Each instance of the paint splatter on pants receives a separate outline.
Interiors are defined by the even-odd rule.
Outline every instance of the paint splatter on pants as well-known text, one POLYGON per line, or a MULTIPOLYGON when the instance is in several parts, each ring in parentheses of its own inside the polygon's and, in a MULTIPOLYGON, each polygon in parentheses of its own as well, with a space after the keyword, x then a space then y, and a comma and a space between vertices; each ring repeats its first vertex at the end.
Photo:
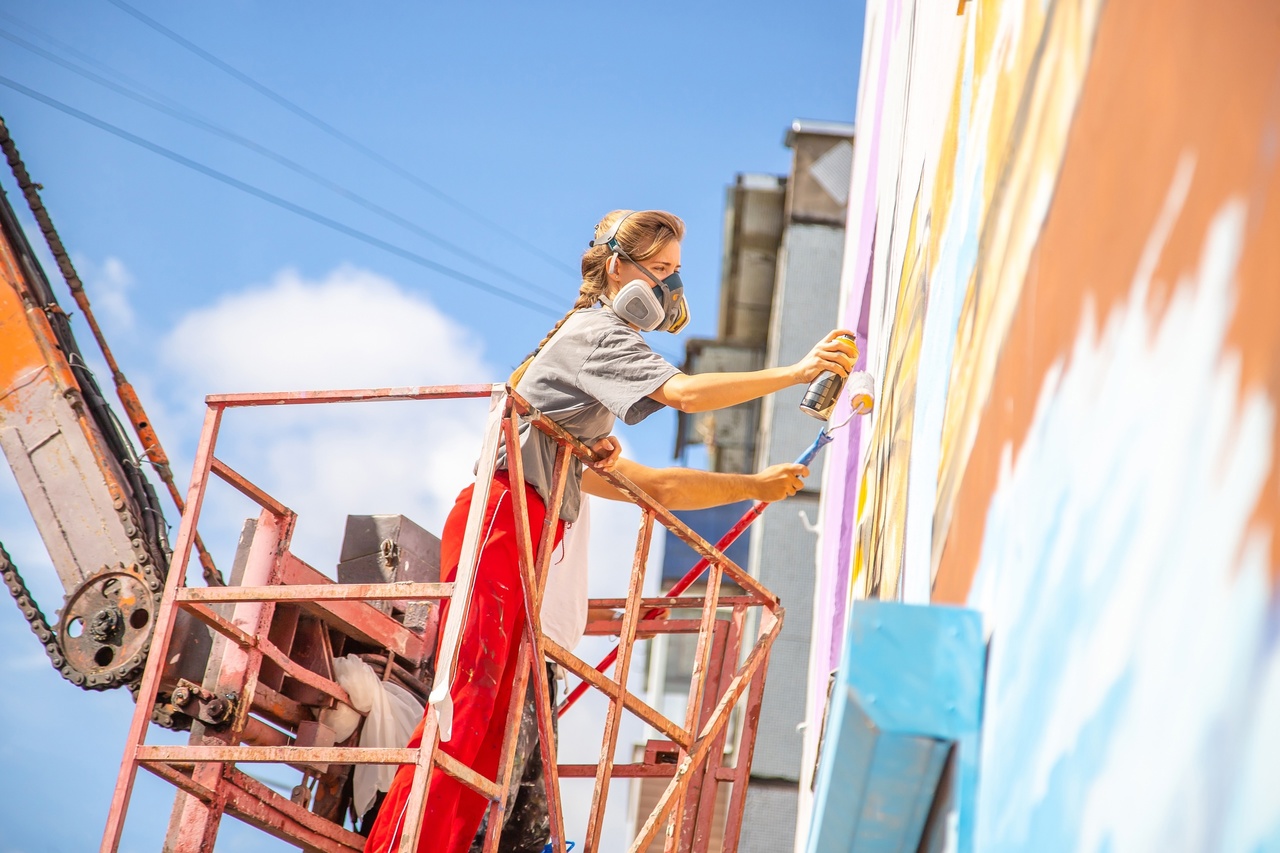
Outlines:
MULTIPOLYGON (((531 682, 527 688, 514 762, 513 779, 519 779, 519 784, 511 787, 508 793, 499 849, 503 853, 542 853, 550 839, 550 827, 544 768, 540 747, 534 686, 531 682)), ((489 815, 486 809, 469 853, 482 853, 489 815)), ((554 707, 556 686, 553 664, 547 664, 546 677, 554 707)), ((552 714, 553 728, 558 732, 557 716, 552 714)))
MULTIPOLYGON (((484 532, 470 609, 462 635, 452 695, 454 710, 452 739, 439 745, 448 754, 489 779, 495 778, 508 722, 506 718, 525 620, 515 521, 506 471, 495 475, 481 528, 484 532)), ((431 771, 429 791, 417 853, 468 853, 488 801, 436 768, 431 771)), ((389 853, 399 846, 414 767, 401 765, 367 839, 365 853, 389 853)), ((457 569, 473 487, 469 485, 459 496, 449 516, 442 535, 441 560, 443 580, 452 581, 457 569)), ((532 486, 525 487, 534 552, 538 549, 546 507, 532 486)), ((420 723, 407 745, 412 749, 420 746, 424 724, 420 723)), ((555 526, 556 544, 562 535, 563 524, 555 526)))

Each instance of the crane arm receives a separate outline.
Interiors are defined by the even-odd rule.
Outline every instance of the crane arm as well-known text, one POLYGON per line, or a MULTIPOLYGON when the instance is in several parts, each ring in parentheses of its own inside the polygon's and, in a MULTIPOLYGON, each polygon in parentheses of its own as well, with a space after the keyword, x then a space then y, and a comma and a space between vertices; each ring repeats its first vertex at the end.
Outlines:
POLYGON ((104 689, 134 682, 144 662, 169 554, 162 509, 129 440, 111 410, 76 345, 66 313, 61 309, 7 198, 0 189, 0 448, 6 457, 67 594, 56 626, 50 627, 6 554, 0 557, 0 573, 56 668, 71 682, 88 689, 104 689))

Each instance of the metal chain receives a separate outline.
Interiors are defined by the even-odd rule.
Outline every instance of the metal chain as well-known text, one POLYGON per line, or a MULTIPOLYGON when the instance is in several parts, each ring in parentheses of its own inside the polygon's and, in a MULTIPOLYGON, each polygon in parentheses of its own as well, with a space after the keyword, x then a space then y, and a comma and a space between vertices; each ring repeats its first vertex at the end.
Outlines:
MULTIPOLYGON (((24 581, 12 562, 11 558, 0 542, 0 575, 31 629, 43 646, 54 668, 75 684, 70 667, 66 662, 56 635, 26 586, 24 581)), ((82 687, 85 679, 81 676, 82 687)))
MULTIPOLYGON (((0 543, 0 576, 32 631, 43 646, 52 665, 66 680, 79 687, 89 690, 107 690, 122 686, 135 690, 141 679, 150 646, 150 638, 128 667, 107 674, 85 673, 77 669, 67 660, 55 630, 50 624, 28 588, 2 543, 0 543)), ((152 562, 148 560, 140 564, 157 612, 163 589, 163 581, 152 562)))

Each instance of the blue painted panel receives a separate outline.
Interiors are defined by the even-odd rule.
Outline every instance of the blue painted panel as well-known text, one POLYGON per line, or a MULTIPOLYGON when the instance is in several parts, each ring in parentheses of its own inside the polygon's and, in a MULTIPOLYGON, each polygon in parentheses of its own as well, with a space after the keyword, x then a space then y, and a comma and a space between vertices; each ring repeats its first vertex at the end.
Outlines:
POLYGON ((879 739, 873 782, 864 805, 854 848, 872 853, 915 853, 951 745, 949 741, 914 735, 885 735, 879 739))
POLYGON ((874 762, 875 744, 879 734, 874 725, 851 698, 851 692, 842 687, 834 692, 825 735, 823 754, 818 770, 814 813, 815 831, 810 833, 810 853, 842 853, 850 848, 858 826, 860 815, 859 805, 865 801, 874 762), (827 759, 830 751, 834 760, 827 759), (833 802, 828 809, 827 799, 833 802))
POLYGON ((979 613, 955 608, 911 606, 891 602, 867 601, 855 603, 843 659, 832 698, 818 771, 814 811, 808 853, 915 853, 950 750, 956 749, 959 851, 970 851, 985 653, 979 613))
MULTIPOLYGON (((714 545, 752 507, 753 501, 743 501, 737 503, 698 510, 684 510, 673 513, 700 536, 714 545)), ((680 579, 702 558, 684 542, 664 529, 665 538, 662 574, 663 581, 672 581, 680 579)), ((739 566, 746 567, 752 528, 748 528, 724 553, 739 566)))
POLYGON ((826 737, 839 742, 839 762, 829 761, 823 767, 824 777, 819 784, 819 797, 827 799, 833 807, 827 810, 820 801, 817 813, 825 814, 814 850, 824 853, 843 853, 852 849, 865 853, 914 853, 952 742, 915 734, 889 733, 878 727, 862 710, 852 689, 844 688, 840 711, 834 708, 830 720, 840 720, 838 730, 829 722, 826 737))
POLYGON ((951 743, 921 736, 881 733, 875 744, 875 754, 865 796, 860 808, 858 826, 850 849, 866 853, 916 853, 928 811, 951 743))

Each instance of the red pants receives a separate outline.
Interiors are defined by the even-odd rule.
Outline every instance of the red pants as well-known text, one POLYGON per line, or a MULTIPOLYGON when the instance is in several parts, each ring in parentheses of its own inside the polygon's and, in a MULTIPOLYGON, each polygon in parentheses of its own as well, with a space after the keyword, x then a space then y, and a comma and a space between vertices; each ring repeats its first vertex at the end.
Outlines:
MULTIPOLYGON (((513 503, 507 472, 495 474, 482 527, 481 549, 470 608, 463 630, 451 696, 454 704, 452 738, 438 747, 491 780, 497 773, 503 740, 512 723, 506 719, 521 643, 526 624, 513 503)), ((489 801, 433 767, 417 853, 467 853, 489 801)), ((365 853, 391 853, 399 845, 414 767, 401 765, 367 839, 365 853)), ((459 563, 464 531, 474 485, 462 490, 449 516, 442 535, 441 567, 443 581, 453 581, 459 563)), ((538 550, 546 508, 538 493, 527 484, 525 490, 534 554, 538 550)), ((421 742, 424 723, 419 724, 407 746, 416 749, 421 742)), ((564 526, 556 526, 555 543, 559 542, 564 526)))

